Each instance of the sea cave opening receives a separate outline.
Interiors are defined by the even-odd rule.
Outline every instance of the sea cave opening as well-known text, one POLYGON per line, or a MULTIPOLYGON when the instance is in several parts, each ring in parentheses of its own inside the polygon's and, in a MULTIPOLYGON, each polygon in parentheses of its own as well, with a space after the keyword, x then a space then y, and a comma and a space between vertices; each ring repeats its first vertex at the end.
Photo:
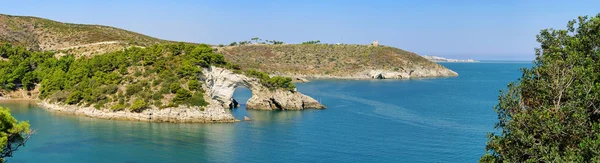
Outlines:
POLYGON ((234 91, 233 96, 234 103, 237 102, 237 107, 232 104, 230 104, 230 111, 235 118, 243 120, 245 116, 249 116, 246 106, 247 101, 251 98, 252 94, 252 91, 248 88, 244 86, 241 85, 236 87, 234 91))

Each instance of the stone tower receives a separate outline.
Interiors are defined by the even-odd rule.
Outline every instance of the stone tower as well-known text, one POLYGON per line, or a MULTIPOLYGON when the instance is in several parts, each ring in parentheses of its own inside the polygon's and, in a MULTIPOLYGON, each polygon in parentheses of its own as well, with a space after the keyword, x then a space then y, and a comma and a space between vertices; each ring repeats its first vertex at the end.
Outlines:
POLYGON ((375 46, 379 46, 378 41, 379 40, 374 40, 376 41, 372 42, 372 45, 375 46))

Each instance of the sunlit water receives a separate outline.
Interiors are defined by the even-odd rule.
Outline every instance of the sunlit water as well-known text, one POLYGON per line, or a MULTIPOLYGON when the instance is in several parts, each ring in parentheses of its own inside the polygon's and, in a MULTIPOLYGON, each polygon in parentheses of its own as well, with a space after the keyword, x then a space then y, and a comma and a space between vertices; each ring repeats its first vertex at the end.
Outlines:
POLYGON ((313 97, 329 107, 325 110, 285 111, 246 111, 244 103, 252 93, 246 88, 237 88, 234 97, 242 103, 241 108, 231 111, 239 120, 248 115, 253 121, 222 124, 180 124, 115 121, 57 114, 47 111, 27 102, 1 102, 0 106, 11 108, 14 116, 21 120, 28 120, 36 131, 25 147, 20 148, 9 161, 13 163, 26 162, 159 162, 476 162, 484 152, 486 132, 492 132, 497 117, 492 108, 497 102, 498 91, 520 76, 519 68, 532 65, 528 63, 501 62, 497 63, 444 63, 445 66, 459 73, 460 77, 416 80, 321 80, 303 84, 297 84, 300 91, 313 97))

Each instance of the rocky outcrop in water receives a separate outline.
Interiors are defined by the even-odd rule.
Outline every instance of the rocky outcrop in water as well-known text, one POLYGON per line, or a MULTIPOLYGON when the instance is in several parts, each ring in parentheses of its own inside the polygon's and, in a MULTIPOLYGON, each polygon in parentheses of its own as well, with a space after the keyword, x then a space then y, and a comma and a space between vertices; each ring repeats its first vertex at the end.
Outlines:
POLYGON ((291 110, 314 109, 322 109, 326 108, 314 99, 298 92, 293 92, 285 90, 280 89, 272 91, 266 90, 259 90, 255 94, 253 90, 253 95, 248 101, 245 107, 249 109, 266 110, 291 110))
POLYGON ((236 104, 234 104, 233 93, 236 87, 241 86, 249 88, 252 92, 252 96, 246 104, 247 109, 272 110, 292 110, 315 109, 322 109, 326 108, 316 100, 299 92, 281 89, 271 90, 260 83, 258 79, 247 77, 244 75, 234 73, 231 71, 226 69, 215 67, 202 69, 205 76, 205 80, 207 92, 210 98, 216 101, 225 108, 230 108, 236 104))

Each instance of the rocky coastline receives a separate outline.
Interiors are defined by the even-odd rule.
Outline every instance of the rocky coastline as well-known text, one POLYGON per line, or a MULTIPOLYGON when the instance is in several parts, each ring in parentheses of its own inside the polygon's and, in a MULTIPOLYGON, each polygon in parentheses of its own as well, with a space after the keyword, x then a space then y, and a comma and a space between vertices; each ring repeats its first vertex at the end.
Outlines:
MULTIPOLYGON (((186 123, 205 123, 236 122, 241 121, 234 118, 227 110, 238 105, 233 96, 236 87, 241 86, 248 87, 252 92, 252 96, 247 103, 247 109, 266 110, 292 110, 315 109, 325 109, 326 107, 314 99, 297 91, 292 91, 281 89, 272 90, 260 84, 258 79, 248 77, 244 75, 235 73, 230 70, 213 66, 202 71, 205 76, 203 87, 205 91, 205 98, 209 102, 209 106, 199 107, 181 106, 161 109, 155 106, 151 106, 147 109, 140 112, 123 111, 114 111, 107 108, 103 108, 97 109, 93 107, 89 106, 88 107, 51 102, 47 100, 37 102, 38 106, 53 112, 64 114, 74 115, 113 120, 123 120, 153 122, 186 123)), ((30 97, 0 96, 0 100, 22 99, 35 100, 35 98, 30 97)))
POLYGON ((451 59, 442 57, 434 56, 428 56, 426 55, 421 57, 425 58, 430 61, 435 62, 479 62, 479 61, 471 59, 462 60, 460 59, 451 59))
POLYGON ((384 79, 410 79, 427 78, 450 77, 458 76, 459 74, 449 69, 414 69, 416 70, 403 71, 381 70, 364 70, 364 71, 352 74, 340 75, 316 74, 293 74, 279 73, 273 74, 279 76, 285 76, 293 78, 296 82, 300 83, 309 82, 310 79, 340 79, 361 80, 384 79))
POLYGON ((91 107, 86 107, 67 105, 56 103, 51 103, 47 101, 42 101, 37 104, 39 106, 50 111, 65 114, 83 116, 113 120, 125 120, 136 121, 159 122, 182 123, 205 123, 228 122, 238 122, 230 113, 227 113, 222 109, 208 107, 203 110, 198 107, 191 107, 183 106, 172 108, 167 108, 163 109, 155 108, 147 109, 139 113, 124 111, 112 111, 108 109, 98 109, 91 107))

